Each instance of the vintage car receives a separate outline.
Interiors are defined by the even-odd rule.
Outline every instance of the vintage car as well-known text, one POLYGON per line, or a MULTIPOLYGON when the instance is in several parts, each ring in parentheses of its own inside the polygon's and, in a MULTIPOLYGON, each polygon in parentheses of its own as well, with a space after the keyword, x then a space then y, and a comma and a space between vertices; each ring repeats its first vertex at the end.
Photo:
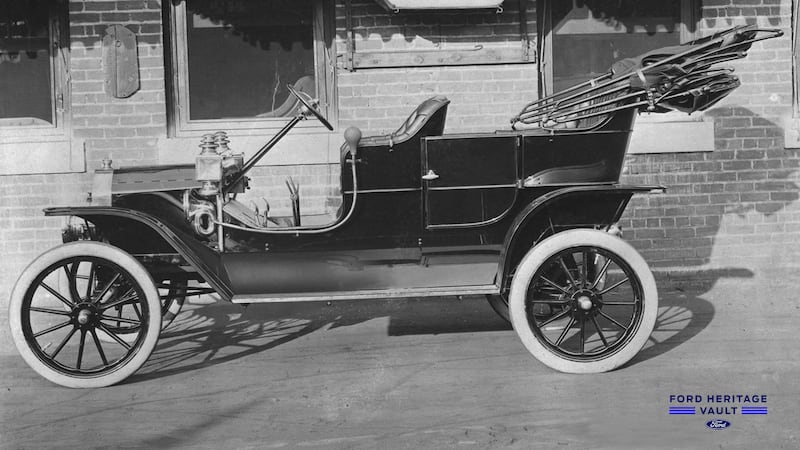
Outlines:
POLYGON ((512 128, 491 133, 443 134, 449 101, 440 95, 422 102, 393 134, 364 138, 354 126, 345 131, 341 154, 341 205, 335 220, 315 225, 301 212, 297 183, 287 181, 294 209, 291 217, 275 217, 238 199, 248 188, 250 170, 299 122, 311 116, 333 129, 310 98, 290 88, 300 105, 298 115, 250 158, 231 151, 226 133, 204 136, 195 164, 114 169, 109 162, 95 172, 93 189, 87 205, 45 209, 45 215, 74 217, 63 233, 64 244, 43 253, 24 270, 12 291, 9 318, 14 341, 25 361, 44 378, 63 386, 82 388, 107 386, 122 381, 139 369, 155 348, 161 330, 173 318, 187 296, 214 293, 217 299, 238 304, 441 296, 486 295, 494 310, 509 321, 527 349, 544 364, 567 373, 592 373, 612 370, 628 362, 645 344, 654 327, 658 309, 656 281, 643 258, 621 238, 617 224, 633 194, 663 191, 662 186, 631 186, 618 184, 635 118, 639 111, 702 110, 719 101, 740 83, 728 71, 711 65, 743 56, 752 43, 780 35, 780 31, 739 27, 679 46, 666 48, 616 63, 606 75, 529 104, 512 121, 512 128))

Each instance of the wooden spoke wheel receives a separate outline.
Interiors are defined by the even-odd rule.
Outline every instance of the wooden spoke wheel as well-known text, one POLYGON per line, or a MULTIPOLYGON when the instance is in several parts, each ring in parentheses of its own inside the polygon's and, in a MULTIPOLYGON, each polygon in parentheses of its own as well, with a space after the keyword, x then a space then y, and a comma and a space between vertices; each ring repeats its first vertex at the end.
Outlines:
POLYGON ((57 247, 42 254, 27 267, 12 291, 9 314, 13 339, 24 360, 38 373, 54 383, 69 387, 82 388, 104 387, 120 382, 140 368, 155 348, 162 323, 161 304, 158 291, 146 269, 132 256, 113 246, 93 241, 79 241, 57 247))
POLYGON ((609 371, 626 363, 638 353, 652 332, 657 314, 658 301, 655 281, 645 261, 630 245, 618 238, 598 230, 570 230, 549 237, 536 246, 523 258, 513 278, 509 299, 509 308, 512 324, 526 347, 537 359, 556 370, 572 373, 592 373, 609 371), (541 305, 546 305, 550 311, 545 314, 541 313, 541 305))

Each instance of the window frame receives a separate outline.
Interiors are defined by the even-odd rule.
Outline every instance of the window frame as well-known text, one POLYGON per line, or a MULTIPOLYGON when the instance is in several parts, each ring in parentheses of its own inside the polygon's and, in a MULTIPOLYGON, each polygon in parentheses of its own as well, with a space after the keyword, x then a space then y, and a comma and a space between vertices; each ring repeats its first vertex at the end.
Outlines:
MULTIPOLYGON (((706 152, 715 150, 714 125, 713 121, 704 121, 702 112, 696 112, 689 115, 678 110, 665 113, 638 115, 629 146, 629 154, 658 153, 706 152), (680 138, 667 141, 657 138, 667 133, 673 136, 676 129, 681 129, 680 138)), ((552 94, 553 78, 552 25, 551 2, 561 0, 538 0, 537 9, 539 28, 539 86, 540 98, 552 94)), ((698 27, 701 17, 701 0, 681 0, 681 43, 699 38, 698 27)))
POLYGON ((792 85, 793 89, 792 98, 792 117, 795 119, 800 118, 800 67, 797 66, 800 61, 800 54, 797 53, 800 49, 800 11, 797 10, 800 5, 799 0, 792 0, 792 21, 790 25, 791 31, 791 49, 792 71, 792 85))
MULTIPOLYGON (((49 3, 48 16, 50 55, 50 79, 52 118, 52 123, 46 124, 18 125, 0 125, 0 137, 3 143, 24 142, 36 141, 50 137, 54 139, 64 138, 70 128, 70 116, 69 111, 70 87, 69 38, 68 9, 65 2, 59 1, 49 3)), ((7 119, 0 117, 0 122, 7 119)), ((6 118, 10 121, 15 118, 6 118)))
MULTIPOLYGON (((557 0, 538 0, 537 6, 539 27, 539 76, 539 90, 542 97, 553 94, 553 45, 552 30, 553 26, 552 19, 552 2, 557 0)), ((681 0, 681 11, 680 34, 681 42, 686 42, 697 38, 697 27, 700 17, 700 0, 681 0), (695 24, 694 30, 690 30, 688 24, 695 24)))
MULTIPOLYGON (((164 2, 164 18, 165 60, 167 88, 167 121, 169 137, 193 137, 223 129, 237 133, 253 134, 262 131, 269 133, 279 130, 287 123, 289 117, 217 119, 191 120, 189 116, 190 103, 188 78, 187 15, 185 0, 164 2)), ((334 33, 334 9, 323 0, 312 0, 314 12, 313 22, 315 69, 315 79, 321 111, 333 125, 337 126, 338 118, 336 103, 333 37, 334 33)), ((304 121, 297 126, 301 134, 314 134, 328 131, 316 121, 304 121)))

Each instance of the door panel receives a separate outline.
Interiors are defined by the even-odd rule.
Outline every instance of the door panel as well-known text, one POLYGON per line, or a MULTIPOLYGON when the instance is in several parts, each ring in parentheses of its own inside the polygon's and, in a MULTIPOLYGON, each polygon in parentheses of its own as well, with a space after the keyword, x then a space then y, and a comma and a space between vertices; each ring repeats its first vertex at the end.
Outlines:
POLYGON ((456 135, 425 138, 423 142, 423 185, 426 212, 425 217, 426 228, 456 228, 482 225, 501 218, 512 206, 516 198, 518 174, 518 136, 490 135, 456 135))

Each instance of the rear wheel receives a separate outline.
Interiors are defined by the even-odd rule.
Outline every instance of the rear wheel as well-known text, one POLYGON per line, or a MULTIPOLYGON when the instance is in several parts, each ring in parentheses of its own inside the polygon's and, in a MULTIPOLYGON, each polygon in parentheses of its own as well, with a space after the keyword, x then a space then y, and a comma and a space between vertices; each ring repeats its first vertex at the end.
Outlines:
POLYGON ((570 230, 549 237, 536 246, 523 258, 513 278, 509 299, 509 308, 512 324, 526 347, 537 359, 556 370, 572 373, 592 373, 609 371, 626 363, 642 348, 653 329, 657 313, 657 291, 654 279, 645 261, 629 244, 605 232, 593 230, 570 230), (539 313, 543 304, 551 310, 547 315, 539 313))
POLYGON ((184 280, 164 280, 159 287, 159 291, 161 296, 162 330, 167 328, 181 311, 186 298, 187 282, 184 280))
POLYGON ((42 254, 27 267, 18 280, 12 293, 9 313, 12 335, 22 357, 36 372, 54 383, 73 388, 89 388, 109 386, 125 379, 141 367, 155 348, 161 326, 161 305, 158 292, 148 272, 136 259, 116 247, 94 241, 79 241, 57 247, 42 254))

